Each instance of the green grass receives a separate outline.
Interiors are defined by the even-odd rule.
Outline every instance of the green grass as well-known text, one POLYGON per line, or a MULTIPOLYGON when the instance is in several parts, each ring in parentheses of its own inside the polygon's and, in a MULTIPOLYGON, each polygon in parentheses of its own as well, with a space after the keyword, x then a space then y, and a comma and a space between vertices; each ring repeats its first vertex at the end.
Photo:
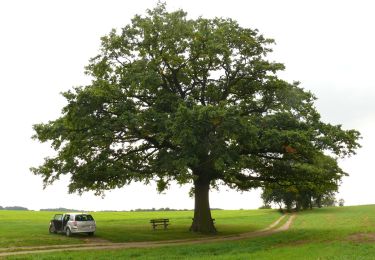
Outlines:
MULTIPOLYGON (((115 242, 150 241, 178 239, 195 238, 203 236, 189 232, 188 230, 192 220, 193 211, 166 211, 162 212, 156 211, 154 212, 102 212, 92 213, 97 223, 97 231, 94 237, 115 242), (153 231, 149 222, 153 218, 169 218, 171 223, 167 230, 159 229, 153 231)), ((17 211, 0 211, 0 248, 10 247, 25 246, 51 245, 84 243, 87 235, 76 235, 71 238, 68 238, 61 234, 48 234, 49 221, 55 213, 51 212, 17 211)), ((218 235, 224 235, 233 234, 261 229, 267 226, 276 220, 280 215, 276 210, 237 210, 231 211, 215 210, 211 212, 216 221, 216 226, 219 232, 218 235)))
MULTIPOLYGON (((152 241, 201 237, 202 235, 187 232, 192 220, 193 211, 179 211, 177 212, 143 212, 115 213, 108 215, 108 213, 100 213, 94 214, 98 224, 98 229, 97 236, 115 242, 152 241), (167 230, 159 229, 153 232, 148 221, 153 218, 169 218, 171 223, 167 230)), ((261 229, 275 221, 280 215, 278 212, 270 210, 245 210, 227 211, 217 210, 212 212, 212 216, 216 219, 216 226, 220 235, 226 235, 261 229)))
MULTIPOLYGON (((236 241, 211 243, 195 245, 172 246, 148 249, 138 249, 74 252, 65 252, 45 254, 28 255, 28 258, 35 259, 154 259, 277 259, 375 259, 375 205, 317 209, 299 213, 290 230, 265 237, 236 241)), ((235 214, 242 214, 242 211, 224 211, 220 214, 236 217, 235 214)), ((18 257, 12 257, 9 259, 24 259, 25 255, 18 257)), ((238 217, 239 222, 242 217, 238 217)))
POLYGON ((58 235, 51 235, 48 233, 49 221, 55 213, 47 212, 21 211, 14 211, 0 210, 0 248, 7 247, 25 246, 42 245, 65 244, 74 244, 80 242, 75 239, 67 239, 66 237, 58 235))

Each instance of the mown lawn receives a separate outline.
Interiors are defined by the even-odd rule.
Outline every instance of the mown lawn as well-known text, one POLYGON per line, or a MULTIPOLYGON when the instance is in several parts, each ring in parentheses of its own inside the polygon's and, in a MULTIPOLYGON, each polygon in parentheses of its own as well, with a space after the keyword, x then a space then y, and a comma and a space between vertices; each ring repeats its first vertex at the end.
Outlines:
MULTIPOLYGON (((114 242, 154 241, 160 240, 179 239, 201 237, 201 235, 188 232, 193 216, 193 211, 157 212, 140 212, 118 213, 96 213, 95 217, 97 221, 98 229, 97 236, 108 240, 114 242), (159 229, 153 232, 149 221, 154 218, 169 218, 171 223, 167 230, 159 229)), ((272 210, 213 210, 212 215, 216 222, 216 226, 219 232, 218 235, 226 235, 239 233, 261 229, 269 225, 282 215, 276 211, 272 210)))
MULTIPOLYGON (((137 249, 73 252, 66 252, 46 254, 28 255, 31 259, 147 259, 269 259, 375 259, 375 205, 317 209, 299 213, 290 230, 285 232, 279 233, 266 237, 261 237, 239 241, 211 243, 196 245, 175 246, 147 249, 137 249)), ((20 257, 12 257, 9 259, 24 259, 25 255, 20 257)))
POLYGON ((55 213, 47 212, 23 211, 14 211, 0 210, 0 248, 8 247, 41 245, 62 244, 72 244, 79 243, 79 240, 73 239, 67 239, 63 236, 57 235, 50 235, 48 231, 49 221, 55 213))
MULTIPOLYGON (((104 239, 113 242, 148 241, 194 238, 202 236, 198 234, 194 234, 188 231, 190 225, 192 220, 193 211, 156 211, 154 212, 102 212, 92 213, 97 223, 97 231, 94 238, 104 239), (171 223, 167 230, 160 229, 153 231, 149 222, 153 218, 169 218, 171 223)), ((70 244, 85 243, 85 240, 90 239, 85 235, 78 235, 68 238, 61 234, 48 234, 49 221, 56 212, 13 211, 0 211, 0 248, 24 246, 70 244)), ((212 214, 216 221, 219 236, 256 230, 264 228, 280 217, 280 213, 274 210, 213 210, 212 214)))

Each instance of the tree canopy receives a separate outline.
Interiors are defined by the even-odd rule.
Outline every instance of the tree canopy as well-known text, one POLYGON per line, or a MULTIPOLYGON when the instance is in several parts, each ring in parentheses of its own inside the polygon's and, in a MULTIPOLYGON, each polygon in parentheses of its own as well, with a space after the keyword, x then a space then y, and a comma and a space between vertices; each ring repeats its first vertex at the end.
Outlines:
POLYGON ((302 180, 317 173, 312 169, 315 156, 325 151, 337 156, 347 156, 354 153, 358 146, 359 133, 354 130, 343 130, 340 125, 333 125, 322 122, 314 106, 314 95, 300 87, 298 82, 289 83, 277 77, 277 72, 284 69, 283 64, 266 60, 267 54, 272 51, 270 46, 274 41, 264 37, 256 30, 241 27, 235 20, 221 18, 207 19, 203 18, 189 19, 184 11, 167 12, 164 4, 159 3, 154 9, 150 10, 143 16, 137 15, 118 33, 115 29, 102 38, 100 54, 91 59, 85 71, 93 79, 90 85, 78 87, 63 93, 67 101, 60 117, 52 121, 34 125, 35 138, 43 142, 51 141, 51 145, 57 152, 57 156, 46 158, 41 166, 31 169, 34 173, 42 176, 45 184, 51 184, 62 175, 70 174, 69 192, 81 192, 94 190, 97 194, 138 181, 147 183, 153 180, 157 182, 159 191, 165 190, 172 181, 182 184, 194 184, 195 212, 191 231, 215 232, 211 218, 208 195, 209 188, 221 183, 238 190, 247 190, 270 183, 302 180))
POLYGON ((335 197, 334 195, 338 190, 339 185, 343 176, 347 176, 348 174, 342 171, 334 158, 321 153, 314 156, 311 163, 302 167, 294 167, 289 171, 297 171, 296 176, 304 177, 303 179, 297 178, 293 180, 283 181, 276 183, 268 183, 264 185, 262 196, 265 206, 273 202, 278 204, 281 209, 283 203, 286 207, 287 211, 291 211, 293 205, 297 209, 295 210, 311 208, 315 206, 319 207, 324 206, 333 206, 335 203, 335 197))

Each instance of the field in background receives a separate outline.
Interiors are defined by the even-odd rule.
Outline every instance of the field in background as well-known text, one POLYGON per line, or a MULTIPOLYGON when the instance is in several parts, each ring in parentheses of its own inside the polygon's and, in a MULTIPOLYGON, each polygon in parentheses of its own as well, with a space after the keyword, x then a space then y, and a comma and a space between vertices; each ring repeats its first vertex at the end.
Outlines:
MULTIPOLYGON (((130 258, 149 259, 375 259, 375 205, 363 206, 343 207, 316 209, 299 213, 290 230, 269 236, 237 241, 222 242, 197 245, 171 246, 160 248, 94 251, 68 252, 28 255, 30 259, 126 259, 130 258)), ((219 219, 219 214, 226 214, 230 216, 247 212, 237 211, 216 212, 219 219)), ((8 259, 24 259, 24 255, 17 257, 11 257, 8 259)), ((254 214, 258 211, 250 211, 249 214, 254 214)))
MULTIPOLYGON (((93 239, 101 239, 113 242, 148 241, 193 238, 203 236, 188 231, 193 218, 193 211, 152 211, 150 212, 91 212, 97 223, 97 231, 93 239), (154 218, 170 218, 170 225, 166 231, 160 227, 154 232, 149 221, 154 218)), ((61 234, 48 234, 49 221, 56 212, 34 211, 6 211, 4 210, 0 212, 0 248, 26 246, 69 244, 86 243, 91 239, 86 235, 76 235, 70 238, 66 237, 61 234)), ((280 217, 280 213, 274 210, 215 210, 211 212, 216 221, 216 226, 219 232, 218 235, 226 235, 262 229, 270 224, 280 217)))

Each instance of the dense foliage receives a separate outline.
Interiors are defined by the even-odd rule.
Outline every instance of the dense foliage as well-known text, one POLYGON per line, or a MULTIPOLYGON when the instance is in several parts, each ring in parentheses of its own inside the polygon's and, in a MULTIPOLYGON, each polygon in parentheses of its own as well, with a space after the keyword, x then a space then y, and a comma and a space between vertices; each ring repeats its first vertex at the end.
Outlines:
POLYGON ((188 19, 184 11, 167 12, 164 4, 158 4, 156 8, 148 11, 146 16, 135 16, 130 23, 119 32, 113 31, 102 39, 102 47, 99 55, 93 58, 87 68, 87 72, 93 79, 90 85, 75 88, 63 94, 68 103, 63 109, 61 117, 46 124, 34 124, 35 138, 43 142, 52 141, 51 145, 57 151, 57 155, 46 159, 42 165, 31 170, 36 174, 43 176, 45 184, 49 184, 64 174, 71 174, 70 192, 81 192, 93 190, 100 194, 105 190, 121 187, 135 181, 149 182, 156 180, 160 191, 167 189, 172 180, 180 184, 194 184, 195 212, 191 231, 215 232, 211 217, 208 195, 210 187, 221 184, 240 190, 247 190, 270 183, 289 181, 293 182, 314 176, 313 158, 322 151, 329 151, 338 156, 351 155, 358 146, 359 132, 352 130, 344 130, 339 126, 323 123, 313 104, 315 96, 301 88, 297 82, 291 84, 277 77, 277 72, 284 69, 284 65, 265 59, 273 40, 265 38, 255 30, 244 28, 231 19, 188 19))
POLYGON ((335 194, 338 190, 339 185, 342 177, 347 175, 338 165, 336 160, 329 156, 322 154, 316 154, 308 168, 295 168, 293 169, 299 171, 295 174, 304 178, 275 183, 269 183, 264 185, 262 194, 261 196, 265 205, 272 203, 277 203, 281 210, 284 205, 289 212, 294 207, 296 210, 312 208, 312 207, 333 206, 336 204, 335 194))

